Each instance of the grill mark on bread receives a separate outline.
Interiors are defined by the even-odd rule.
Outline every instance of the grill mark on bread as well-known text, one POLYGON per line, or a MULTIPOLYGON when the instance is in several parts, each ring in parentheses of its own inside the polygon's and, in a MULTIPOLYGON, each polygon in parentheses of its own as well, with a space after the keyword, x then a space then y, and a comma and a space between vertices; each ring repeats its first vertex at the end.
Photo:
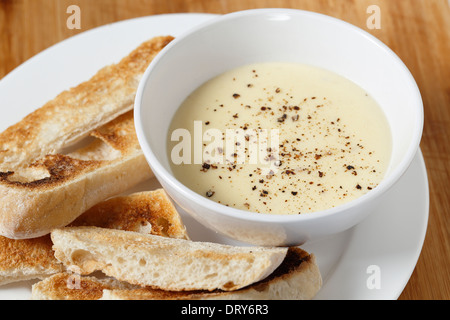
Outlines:
POLYGON ((69 179, 73 179, 82 174, 86 171, 97 167, 101 165, 104 161, 86 160, 79 160, 63 155, 58 154, 54 155, 48 155, 44 158, 31 165, 34 167, 43 167, 47 169, 50 176, 41 179, 28 182, 15 181, 9 179, 15 172, 0 172, 0 182, 17 187, 33 189, 39 188, 42 189, 51 188, 63 183, 69 179))
POLYGON ((311 255, 305 251, 297 247, 289 247, 288 251, 283 261, 277 269, 271 274, 266 278, 256 283, 255 282, 255 286, 264 286, 275 278, 288 276, 290 274, 295 271, 303 264, 311 261, 311 255))

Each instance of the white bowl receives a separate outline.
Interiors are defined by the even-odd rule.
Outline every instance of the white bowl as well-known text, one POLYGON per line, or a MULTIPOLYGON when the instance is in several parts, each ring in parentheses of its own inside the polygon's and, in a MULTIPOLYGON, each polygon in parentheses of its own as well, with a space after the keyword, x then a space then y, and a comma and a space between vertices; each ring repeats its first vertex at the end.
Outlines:
POLYGON ((311 240, 343 231, 357 224, 370 214, 386 192, 401 176, 409 166, 419 146, 423 125, 423 106, 419 90, 411 74, 399 58, 384 44, 363 30, 340 20, 317 13, 287 9, 257 9, 228 14, 198 26, 171 42, 154 60, 146 71, 139 86, 135 102, 135 121, 138 138, 147 160, 156 177, 176 203, 204 225, 237 240, 258 245, 299 245, 311 240), (267 61, 282 61, 308 64, 324 68, 350 79, 369 93, 381 106, 391 127, 392 141, 392 154, 387 174, 378 186, 363 196, 346 204, 322 211, 297 215, 274 215, 249 212, 221 205, 198 194, 183 185, 172 175, 167 150, 167 138, 170 123, 178 107, 191 92, 209 79, 235 67, 247 64, 267 61))

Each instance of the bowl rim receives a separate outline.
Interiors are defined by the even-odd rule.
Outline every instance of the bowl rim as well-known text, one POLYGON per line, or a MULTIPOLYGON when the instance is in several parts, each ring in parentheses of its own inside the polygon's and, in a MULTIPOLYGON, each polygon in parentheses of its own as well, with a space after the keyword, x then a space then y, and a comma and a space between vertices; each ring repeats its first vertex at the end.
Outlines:
POLYGON ((215 213, 240 220, 274 223, 284 223, 316 220, 347 211, 352 208, 356 207, 360 204, 375 199, 392 187, 405 172, 411 163, 419 148, 423 130, 424 116, 423 103, 420 91, 415 80, 410 71, 401 59, 386 45, 380 40, 366 31, 347 22, 321 13, 296 9, 270 8, 237 11, 219 16, 193 27, 176 37, 156 56, 147 68, 142 77, 137 90, 134 105, 134 119, 137 137, 145 157, 156 177, 161 179, 179 194, 201 206, 206 207, 215 213), (275 14, 279 15, 300 16, 323 20, 324 22, 337 24, 359 34, 376 45, 397 62, 409 80, 408 84, 415 93, 414 99, 415 103, 411 106, 417 113, 414 135, 408 148, 399 164, 388 176, 383 178, 377 187, 363 195, 346 203, 324 210, 299 214, 285 214, 259 213, 226 206, 204 197, 184 185, 170 172, 162 165, 148 143, 144 130, 141 116, 143 96, 150 75, 155 67, 167 51, 172 50, 179 43, 186 41, 195 34, 211 26, 233 20, 257 15, 266 16, 275 14))

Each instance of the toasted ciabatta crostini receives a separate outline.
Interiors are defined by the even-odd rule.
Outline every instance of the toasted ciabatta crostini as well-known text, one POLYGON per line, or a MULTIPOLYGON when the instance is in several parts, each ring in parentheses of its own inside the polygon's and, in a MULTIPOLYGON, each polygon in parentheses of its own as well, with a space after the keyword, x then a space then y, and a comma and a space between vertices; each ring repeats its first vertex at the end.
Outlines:
POLYGON ((101 300, 309 300, 314 297, 321 287, 322 283, 321 275, 314 256, 297 247, 290 247, 285 258, 281 264, 274 272, 264 279, 258 282, 235 291, 226 291, 216 290, 212 292, 204 291, 192 291, 182 292, 166 291, 148 288, 104 288, 101 300))
POLYGON ((105 67, 89 80, 63 93, 0 134, 0 226, 0 235, 15 239, 33 238, 48 234, 52 228, 65 226, 86 210, 100 201, 123 192, 132 186, 152 176, 141 150, 135 134, 132 111, 135 94, 141 76, 153 58, 165 45, 171 41, 173 37, 157 37, 143 44, 115 65, 105 67), (66 154, 62 150, 80 139, 89 135, 94 141, 87 146, 66 154))
POLYGON ((13 173, 0 173, 0 180, 0 234, 9 238, 20 239, 38 237, 49 233, 52 229, 65 226, 74 220, 85 211, 101 201, 115 195, 120 194, 136 184, 149 179, 152 175, 138 142, 134 129, 133 113, 130 111, 91 133, 92 136, 98 138, 89 145, 68 155, 48 155, 28 167, 31 172, 45 172, 44 177, 31 181, 16 180, 13 173))
POLYGON ((198 290, 212 290, 219 289, 227 291, 238 289, 263 279, 273 272, 283 260, 288 248, 262 247, 239 247, 206 242, 198 242, 147 235, 132 232, 91 227, 73 227, 53 230, 51 234, 55 252, 55 257, 65 265, 70 271, 82 274, 89 274, 97 270, 101 270, 107 275, 126 282, 142 286, 148 286, 173 291, 198 290))
POLYGON ((184 300, 305 300, 312 299, 322 286, 322 279, 314 256, 299 248, 293 247, 288 250, 286 257, 278 268, 266 278, 258 282, 235 291, 223 291, 219 290, 211 291, 168 291, 144 287, 126 285, 122 282, 111 282, 110 278, 105 280, 87 276, 83 276, 66 273, 60 273, 34 285, 32 289, 32 299, 57 300, 184 300))
POLYGON ((56 97, 15 124, 0 133, 0 171, 5 172, 14 171, 27 166, 49 154, 53 154, 82 138, 95 129, 107 123, 133 108, 135 94, 140 80, 144 72, 152 60, 174 37, 168 36, 152 38, 143 43, 118 63, 107 66, 100 70, 90 79, 75 87, 61 93, 56 97))
MULTIPOLYGON (((118 229, 175 238, 188 239, 186 229, 176 209, 162 188, 157 190, 142 192, 111 198, 96 205, 84 213, 73 222, 70 226, 96 226, 104 228, 118 229)), ((56 273, 62 272, 66 269, 54 256, 50 234, 37 238, 15 240, 0 236, 0 285, 19 281, 44 278, 56 273)))

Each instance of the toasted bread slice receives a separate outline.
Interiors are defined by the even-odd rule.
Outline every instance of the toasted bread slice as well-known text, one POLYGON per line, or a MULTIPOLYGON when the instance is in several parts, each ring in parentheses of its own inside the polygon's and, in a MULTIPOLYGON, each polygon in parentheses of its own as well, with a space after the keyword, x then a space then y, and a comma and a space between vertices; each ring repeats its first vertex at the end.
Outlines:
POLYGON ((49 233, 54 228, 66 226, 91 207, 103 200, 123 192, 135 185, 152 177, 152 173, 141 150, 134 129, 133 114, 131 110, 92 133, 97 139, 87 146, 68 155, 48 155, 31 165, 28 169, 33 172, 45 172, 45 176, 36 180, 28 181, 17 179, 13 173, 0 173, 0 193, 2 197, 0 204, 0 234, 13 239, 35 238, 49 233))
POLYGON ((235 291, 226 291, 216 290, 211 292, 207 291, 167 291, 145 287, 124 287, 123 283, 117 282, 112 285, 94 277, 77 276, 65 273, 54 276, 34 285, 32 291, 32 299, 73 300, 87 299, 92 300, 100 299, 105 300, 233 300, 308 300, 313 298, 322 286, 322 279, 314 256, 297 247, 291 247, 288 251, 286 256, 281 265, 268 277, 254 284, 235 291), (79 284, 73 286, 73 281, 79 284))
POLYGON ((11 126, 0 134, 0 171, 7 172, 26 167, 37 160, 43 158, 48 154, 53 154, 57 151, 75 142, 93 130, 111 121, 117 117, 133 108, 135 93, 142 75, 152 60, 174 37, 164 36, 154 38, 143 43, 117 64, 107 66, 97 72, 91 79, 63 92, 40 108, 33 112, 17 123, 11 126))
POLYGON ((82 274, 89 274, 97 270, 101 270, 107 275, 132 284, 143 286, 151 286, 160 289, 174 291, 197 290, 212 290, 219 289, 227 291, 234 290, 241 288, 263 279, 273 272, 283 260, 288 248, 248 247, 238 247, 205 242, 197 242, 140 234, 133 232, 115 230, 92 227, 73 227, 53 230, 51 234, 55 252, 55 257, 65 265, 70 271, 82 274))
POLYGON ((171 41, 173 37, 157 37, 143 44, 122 60, 118 64, 106 67, 89 80, 63 93, 0 134, 0 196, 2 200, 0 204, 0 235, 15 239, 35 238, 47 234, 54 228, 65 226, 82 213, 100 201, 121 193, 136 184, 150 178, 152 174, 140 148, 135 132, 132 111, 136 89, 143 73, 153 58, 165 45, 171 41), (66 154, 62 150, 88 134, 94 141, 87 146, 66 154))
POLYGON ((0 236, 0 285, 3 285, 14 282, 35 279, 42 279, 53 274, 66 270, 61 263, 55 259, 50 236, 46 235, 35 239, 27 239, 15 240, 0 236))
POLYGON ((204 291, 188 291, 182 292, 166 291, 149 288, 104 288, 101 300, 309 300, 313 298, 320 289, 322 285, 322 278, 314 256, 297 247, 290 247, 281 265, 270 275, 266 278, 254 284, 235 291, 226 291, 216 290, 212 292, 204 291))
MULTIPOLYGON (((135 193, 130 195, 111 198, 96 205, 83 214, 73 222, 70 226, 96 226, 106 228, 118 229, 175 238, 188 239, 186 229, 176 209, 163 189, 159 189, 152 191, 135 193)), ((54 257, 50 235, 46 235, 38 238, 30 239, 15 240, 0 236, 0 285, 18 281, 33 279, 40 279, 65 270, 64 266, 54 257)))
POLYGON ((145 234, 150 234, 172 238, 189 239, 186 229, 175 207, 165 191, 161 188, 156 190, 136 193, 130 195, 111 198, 95 206, 76 219, 70 226, 94 226, 104 228, 138 232, 145 234))
POLYGON ((32 300, 97 300, 101 298, 103 294, 103 290, 130 290, 137 289, 136 287, 116 280, 113 278, 104 278, 100 279, 95 277, 88 277, 75 274, 65 273, 58 273, 32 285, 32 300))

